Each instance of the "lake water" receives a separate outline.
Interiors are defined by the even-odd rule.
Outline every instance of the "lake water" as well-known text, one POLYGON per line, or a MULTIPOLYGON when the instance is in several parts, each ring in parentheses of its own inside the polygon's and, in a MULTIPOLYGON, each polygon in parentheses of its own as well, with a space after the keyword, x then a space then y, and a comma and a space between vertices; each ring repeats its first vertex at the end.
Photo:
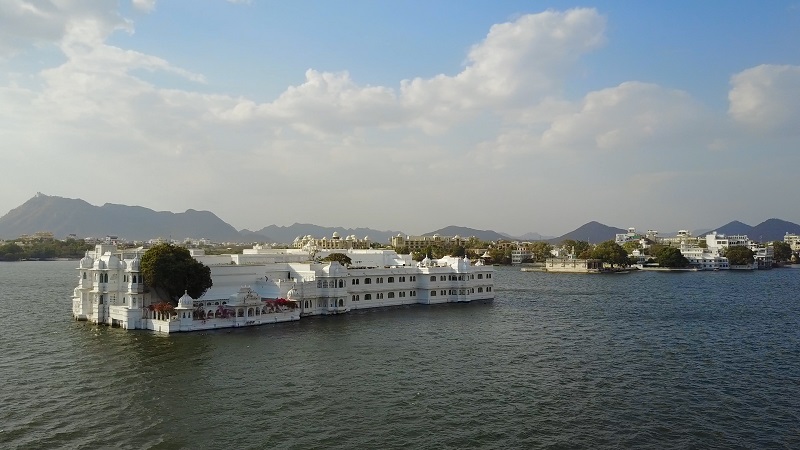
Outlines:
POLYGON ((799 448, 800 440, 800 269, 780 269, 759 272, 647 273, 583 275, 520 272, 517 268, 496 267, 494 304, 418 306, 360 312, 247 329, 166 336, 72 321, 70 295, 77 280, 76 261, 0 263, 0 448, 155 448, 160 449, 239 448, 412 448, 451 449, 474 448, 799 448))

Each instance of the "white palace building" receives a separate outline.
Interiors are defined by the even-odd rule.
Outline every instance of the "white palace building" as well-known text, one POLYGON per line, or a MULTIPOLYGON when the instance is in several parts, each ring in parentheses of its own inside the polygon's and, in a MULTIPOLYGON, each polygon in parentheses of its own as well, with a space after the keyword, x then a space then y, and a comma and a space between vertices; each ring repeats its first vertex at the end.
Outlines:
MULTIPOLYGON (((210 267, 213 285, 198 299, 185 295, 179 299, 177 307, 168 306, 145 285, 140 270, 140 259, 145 249, 121 250, 110 244, 99 244, 80 261, 78 269, 78 284, 73 293, 72 312, 75 319, 121 327, 127 329, 143 329, 166 333, 250 326, 298 320, 306 316, 340 314, 353 310, 413 304, 431 304, 457 302, 490 301, 494 300, 492 267, 465 258, 447 257, 437 260, 413 261, 410 255, 399 255, 392 250, 350 249, 337 251, 351 257, 351 264, 343 266, 336 262, 310 262, 309 252, 302 249, 275 249, 259 246, 244 250, 242 254, 206 255, 201 250, 190 250, 195 259, 210 267)), ((333 251, 321 250, 313 255, 322 259, 333 251)))

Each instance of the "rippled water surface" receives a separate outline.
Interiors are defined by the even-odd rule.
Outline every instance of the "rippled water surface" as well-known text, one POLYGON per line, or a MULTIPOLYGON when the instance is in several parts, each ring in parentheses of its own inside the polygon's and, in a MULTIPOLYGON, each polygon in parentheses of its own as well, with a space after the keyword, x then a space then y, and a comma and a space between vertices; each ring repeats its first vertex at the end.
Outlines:
POLYGON ((246 329, 170 336, 91 325, 71 320, 69 298, 77 279, 76 262, 24 262, 0 264, 0 448, 297 448, 800 448, 800 269, 753 272, 603 275, 527 273, 514 268, 497 267, 494 304, 417 306, 356 313, 246 329))

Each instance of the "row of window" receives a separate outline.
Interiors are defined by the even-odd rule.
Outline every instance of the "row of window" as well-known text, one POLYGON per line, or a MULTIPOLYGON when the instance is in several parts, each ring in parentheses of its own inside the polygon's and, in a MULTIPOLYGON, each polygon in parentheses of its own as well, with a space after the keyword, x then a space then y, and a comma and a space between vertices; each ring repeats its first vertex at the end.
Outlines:
MULTIPOLYGON (((130 278, 132 283, 139 283, 143 282, 142 275, 134 275, 130 276, 124 273, 123 278, 123 282, 128 282, 130 278)), ((95 273, 95 281, 98 281, 102 283, 109 283, 109 273, 95 273)), ((82 271, 82 277, 84 280, 87 279, 87 273, 82 271)))
MULTIPOLYGON (((392 299, 396 297, 403 298, 407 296, 410 297, 416 297, 416 291, 408 291, 408 294, 404 291, 399 291, 395 296, 395 292, 391 292, 385 293, 386 298, 392 299)), ((351 296, 351 301, 361 301, 361 294, 356 294, 351 296)), ((375 293, 375 299, 384 299, 384 293, 375 293)), ((364 300, 372 300, 372 293, 364 294, 364 300)))
MULTIPOLYGON (((402 282, 416 282, 416 275, 410 276, 398 276, 396 280, 394 276, 386 277, 374 277, 375 284, 402 282)), ((344 288, 344 280, 317 278, 317 288, 344 288)), ((438 278, 439 281, 463 281, 468 277, 472 279, 476 278, 474 273, 469 275, 440 275, 438 278)), ((359 278, 353 278, 350 285, 361 285, 361 279, 359 278)), ((367 277, 363 279, 363 284, 373 284, 373 278, 367 277)), ((437 275, 432 275, 429 280, 433 282, 437 281, 437 275)), ((477 279, 484 279, 484 273, 479 273, 477 279)), ((491 273, 485 275, 487 279, 492 278, 491 273)))

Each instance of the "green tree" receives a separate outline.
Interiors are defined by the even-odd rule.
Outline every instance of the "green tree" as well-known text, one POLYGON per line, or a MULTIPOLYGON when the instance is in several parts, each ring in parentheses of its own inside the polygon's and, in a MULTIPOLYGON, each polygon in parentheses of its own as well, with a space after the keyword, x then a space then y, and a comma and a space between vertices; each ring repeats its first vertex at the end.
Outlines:
POLYGON ((511 264, 511 258, 512 250, 511 248, 493 247, 488 250, 492 263, 501 264, 511 264))
POLYGON ((332 253, 321 260, 327 262, 331 262, 335 261, 344 266, 351 265, 351 258, 345 254, 341 253, 332 253))
POLYGON ((167 243, 155 245, 146 251, 142 257, 140 268, 146 285, 155 290, 159 297, 168 299, 171 304, 177 305, 177 299, 185 293, 196 299, 203 295, 213 284, 210 268, 201 263, 192 257, 187 249, 167 243))
POLYGON ((679 249, 665 246, 661 246, 655 256, 656 256, 659 266, 671 268, 681 268, 689 266, 689 261, 683 256, 679 249))
POLYGON ((585 258, 589 256, 591 251, 591 246, 588 241, 582 241, 576 240, 569 239, 562 241, 560 245, 567 250, 568 253, 572 253, 574 251, 575 256, 581 258, 585 258))
POLYGON ((465 248, 463 246, 457 245, 459 246, 454 246, 451 251, 450 256, 458 257, 462 257, 465 256, 466 252, 465 248))
POLYGON ((725 257, 727 257, 730 265, 748 265, 753 263, 755 259, 753 251, 746 247, 742 246, 732 246, 727 248, 725 252, 725 257))
POLYGON ((622 247, 628 254, 632 253, 635 250, 640 248, 639 242, 637 241, 628 241, 623 244, 622 247))
POLYGON ((790 245, 782 241, 773 241, 773 257, 774 261, 779 262, 785 262, 790 260, 792 256, 792 250, 790 245))
POLYGON ((628 254, 625 249, 612 240, 608 240, 597 245, 591 252, 591 257, 613 265, 621 265, 623 266, 628 264, 628 254))
POLYGON ((552 245, 546 242, 542 241, 538 241, 531 244, 530 249, 533 256, 532 260, 540 262, 551 256, 552 245))

